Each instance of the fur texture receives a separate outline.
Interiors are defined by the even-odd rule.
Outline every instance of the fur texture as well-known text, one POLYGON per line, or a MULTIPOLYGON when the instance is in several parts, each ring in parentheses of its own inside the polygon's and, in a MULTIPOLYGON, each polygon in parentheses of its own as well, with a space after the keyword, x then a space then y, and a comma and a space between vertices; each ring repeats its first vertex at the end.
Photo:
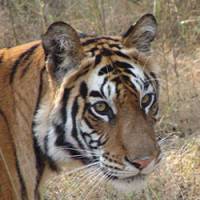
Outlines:
POLYGON ((156 35, 156 21, 152 15, 146 14, 122 36, 117 37, 105 36, 98 37, 90 36, 79 37, 78 33, 69 25, 62 22, 57 22, 51 25, 41 40, 9 49, 0 50, 0 154, 0 167, 3 172, 0 176, 0 199, 21 199, 25 200, 40 199, 39 189, 44 181, 46 172, 58 172, 65 163, 78 162, 81 166, 97 162, 96 166, 101 168, 103 176, 111 179, 114 185, 128 189, 129 191, 134 189, 138 183, 142 183, 145 176, 154 170, 160 159, 160 149, 155 137, 154 125, 158 115, 158 108, 159 88, 154 65, 150 56, 150 44, 156 35))

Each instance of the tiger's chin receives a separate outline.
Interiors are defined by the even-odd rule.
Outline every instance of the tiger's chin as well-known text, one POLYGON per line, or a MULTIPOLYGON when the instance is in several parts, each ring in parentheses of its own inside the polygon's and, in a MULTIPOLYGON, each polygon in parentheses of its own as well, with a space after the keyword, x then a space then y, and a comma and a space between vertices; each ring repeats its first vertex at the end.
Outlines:
POLYGON ((121 179, 116 179, 111 182, 112 186, 120 192, 127 193, 133 192, 137 192, 137 193, 142 191, 146 186, 146 182, 145 180, 146 176, 138 175, 132 177, 121 179))

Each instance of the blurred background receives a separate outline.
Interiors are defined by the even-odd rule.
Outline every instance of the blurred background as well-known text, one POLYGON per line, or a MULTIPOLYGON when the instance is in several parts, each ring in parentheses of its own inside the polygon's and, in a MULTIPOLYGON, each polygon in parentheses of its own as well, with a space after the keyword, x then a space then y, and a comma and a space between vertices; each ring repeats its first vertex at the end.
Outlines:
POLYGON ((160 71, 161 99, 160 102, 161 111, 160 116, 161 118, 157 125, 157 133, 166 139, 162 143, 164 158, 160 168, 153 174, 149 177, 147 188, 140 194, 131 194, 123 195, 111 188, 108 184, 103 183, 95 186, 94 181, 88 180, 83 181, 86 172, 84 170, 66 177, 64 173, 50 180, 44 193, 46 199, 51 200, 58 199, 77 200, 77 199, 98 200, 200 200, 200 87, 200 0, 0 0, 0 48, 13 46, 35 40, 40 39, 40 36, 52 22, 60 20, 69 23, 75 28, 83 32, 108 35, 118 35, 124 33, 129 27, 133 23, 145 13, 152 13, 156 16, 159 26, 157 38, 153 45, 155 59, 159 59, 160 71))

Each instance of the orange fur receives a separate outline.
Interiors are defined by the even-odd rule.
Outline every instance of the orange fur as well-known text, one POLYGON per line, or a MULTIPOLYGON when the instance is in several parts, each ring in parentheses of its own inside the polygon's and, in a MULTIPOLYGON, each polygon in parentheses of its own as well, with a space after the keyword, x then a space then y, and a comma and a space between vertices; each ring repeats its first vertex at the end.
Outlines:
POLYGON ((36 180, 35 161, 31 129, 34 111, 36 104, 38 94, 38 90, 40 82, 40 75, 45 66, 43 50, 40 44, 40 41, 30 43, 9 49, 2 49, 0 52, 1 63, 0 61, 0 132, 0 149, 1 153, 0 160, 0 171, 3 172, 0 176, 0 199, 21 199, 20 192, 22 189, 20 183, 20 178, 18 175, 18 169, 24 178, 24 183, 26 188, 29 188, 28 194, 24 194, 30 199, 33 199, 34 193, 34 187, 36 180), (21 54, 37 44, 39 44, 37 51, 26 60, 21 62, 19 66, 17 66, 17 71, 11 84, 10 79, 12 71, 12 67, 21 54), (21 79, 20 77, 26 64, 29 68, 27 73, 21 79), (27 65, 31 60, 30 66, 27 65))

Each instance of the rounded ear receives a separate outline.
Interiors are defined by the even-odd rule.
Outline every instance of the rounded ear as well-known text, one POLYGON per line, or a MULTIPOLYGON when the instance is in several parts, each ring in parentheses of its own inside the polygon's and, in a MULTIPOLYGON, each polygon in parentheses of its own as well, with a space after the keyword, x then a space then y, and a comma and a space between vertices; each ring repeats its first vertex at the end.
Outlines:
POLYGON ((128 30, 123 36, 123 44, 127 47, 129 48, 134 47, 138 49, 139 51, 144 52, 148 52, 150 49, 150 45, 151 43, 154 39, 156 35, 157 23, 155 17, 151 14, 147 14, 143 16, 136 22, 136 24, 131 26, 128 30))
POLYGON ((46 58, 48 70, 53 78, 55 78, 59 81, 63 78, 66 73, 71 69, 78 66, 83 56, 83 53, 80 41, 80 39, 77 32, 69 25, 63 22, 56 22, 52 24, 51 24, 48 29, 46 33, 42 35, 42 43, 46 57, 46 58))

